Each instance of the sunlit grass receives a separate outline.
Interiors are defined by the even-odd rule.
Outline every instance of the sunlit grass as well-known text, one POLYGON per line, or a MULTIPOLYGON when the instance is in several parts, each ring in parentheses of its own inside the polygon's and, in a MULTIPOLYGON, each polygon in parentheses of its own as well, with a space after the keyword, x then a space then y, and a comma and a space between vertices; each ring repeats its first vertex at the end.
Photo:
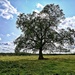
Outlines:
MULTIPOLYGON (((38 60, 38 55, 29 55, 27 56, 0 56, 0 61, 12 61, 25 60, 38 60)), ((65 60, 69 59, 74 60, 75 59, 75 55, 44 55, 44 58, 48 58, 49 60, 53 60, 51 59, 56 60, 60 60, 64 59, 65 60)))
POLYGON ((37 60, 38 58, 38 56, 0 56, 0 60, 3 61, 12 61, 25 60, 37 60))

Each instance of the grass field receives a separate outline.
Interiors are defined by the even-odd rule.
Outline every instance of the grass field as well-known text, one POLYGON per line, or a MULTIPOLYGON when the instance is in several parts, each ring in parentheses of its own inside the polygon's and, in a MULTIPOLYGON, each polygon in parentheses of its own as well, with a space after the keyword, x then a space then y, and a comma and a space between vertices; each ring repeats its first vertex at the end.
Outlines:
POLYGON ((29 56, 0 56, 0 75, 75 75, 75 55, 44 55, 45 58, 48 58, 48 60, 38 60, 38 55, 31 55, 29 56))

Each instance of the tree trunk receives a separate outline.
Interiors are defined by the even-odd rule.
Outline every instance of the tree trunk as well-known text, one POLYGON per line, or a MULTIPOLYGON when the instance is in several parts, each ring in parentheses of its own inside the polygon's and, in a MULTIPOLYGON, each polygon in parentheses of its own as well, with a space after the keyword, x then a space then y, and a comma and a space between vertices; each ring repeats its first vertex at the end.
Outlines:
POLYGON ((39 58, 37 59, 41 60, 44 59, 43 56, 42 52, 42 48, 40 48, 39 51, 39 58))

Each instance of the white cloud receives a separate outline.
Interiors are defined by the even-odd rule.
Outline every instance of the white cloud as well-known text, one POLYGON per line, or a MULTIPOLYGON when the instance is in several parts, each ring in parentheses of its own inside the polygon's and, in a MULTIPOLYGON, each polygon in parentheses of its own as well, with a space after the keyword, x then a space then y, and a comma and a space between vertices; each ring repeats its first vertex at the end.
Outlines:
POLYGON ((12 31, 11 35, 15 36, 17 35, 13 32, 12 31))
POLYGON ((14 52, 15 46, 13 42, 0 42, 0 53, 14 53, 15 51, 14 52))
POLYGON ((0 42, 2 40, 0 37, 0 42))
POLYGON ((13 32, 12 31, 9 35, 9 33, 5 35, 8 37, 11 37, 16 36, 18 35, 13 32))
POLYGON ((41 5, 43 4, 37 3, 36 7, 37 5, 37 8, 43 8, 45 6, 41 5))
POLYGON ((7 19, 13 18, 13 15, 16 14, 18 15, 19 13, 16 8, 14 8, 8 0, 0 0, 0 16, 6 19, 7 19))
POLYGON ((38 13, 39 13, 39 10, 35 9, 37 10, 33 10, 38 13))
POLYGON ((8 34, 7 33, 7 37, 10 37, 12 35, 8 34))
POLYGON ((36 8, 38 8, 32 11, 34 11, 38 13, 39 13, 41 9, 43 9, 44 6, 42 4, 38 3, 37 2, 36 8), (39 10, 38 11, 38 9, 39 9, 39 10))
POLYGON ((59 26, 60 30, 62 28, 66 29, 67 27, 71 27, 70 28, 75 30, 75 16, 71 17, 66 18, 64 21, 63 20, 59 26))

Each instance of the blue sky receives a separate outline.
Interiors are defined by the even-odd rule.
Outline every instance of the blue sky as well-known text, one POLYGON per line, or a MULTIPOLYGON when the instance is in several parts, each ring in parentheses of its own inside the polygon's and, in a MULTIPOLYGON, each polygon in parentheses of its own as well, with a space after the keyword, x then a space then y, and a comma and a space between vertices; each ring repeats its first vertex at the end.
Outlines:
POLYGON ((27 13, 25 14, 30 13, 33 11, 37 11, 38 12, 47 4, 53 4, 51 3, 58 4, 59 5, 62 10, 63 8, 63 11, 65 15, 66 18, 64 22, 62 23, 64 28, 67 28, 65 27, 69 26, 73 28, 75 27, 75 0, 0 0, 0 42, 10 42, 15 40, 15 38, 21 34, 20 30, 16 28, 16 24, 17 16, 20 12, 23 13, 27 13))

